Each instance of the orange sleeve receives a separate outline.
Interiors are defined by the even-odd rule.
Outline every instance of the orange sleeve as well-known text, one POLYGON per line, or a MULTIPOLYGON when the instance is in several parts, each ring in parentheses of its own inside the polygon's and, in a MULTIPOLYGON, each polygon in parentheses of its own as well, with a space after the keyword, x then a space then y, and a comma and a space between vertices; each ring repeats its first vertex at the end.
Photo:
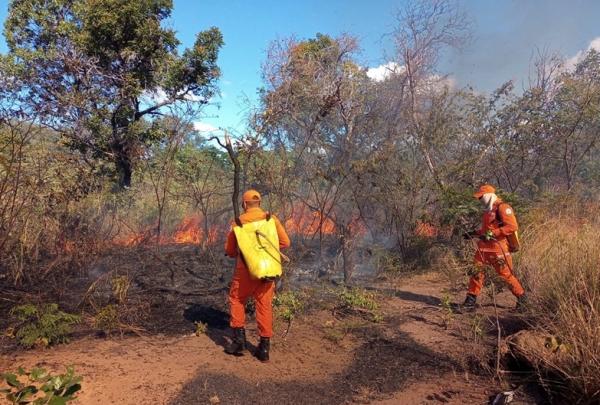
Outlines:
POLYGON ((518 225, 514 211, 510 205, 506 204, 499 205, 498 212, 499 218, 502 223, 501 227, 493 231, 494 237, 505 236, 512 234, 518 230, 518 225))
POLYGON ((282 248, 286 248, 290 246, 291 242, 287 233, 285 229, 277 217, 273 216, 273 218, 275 221, 279 242, 279 247, 282 248))
POLYGON ((225 251, 227 255, 228 256, 233 258, 237 256, 238 252, 238 250, 237 241, 234 233, 232 229, 228 233, 225 245, 225 251))

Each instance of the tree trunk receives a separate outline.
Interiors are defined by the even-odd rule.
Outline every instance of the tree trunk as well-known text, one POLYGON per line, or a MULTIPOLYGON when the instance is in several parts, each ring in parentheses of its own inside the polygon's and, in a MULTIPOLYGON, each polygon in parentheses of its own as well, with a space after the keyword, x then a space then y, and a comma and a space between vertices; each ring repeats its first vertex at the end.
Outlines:
POLYGON ((130 188, 131 184, 133 170, 133 166, 131 158, 125 145, 121 142, 115 142, 112 147, 112 150, 115 156, 114 161, 117 173, 119 177, 119 186, 123 189, 130 188))
POLYGON ((123 189, 127 189, 131 187, 132 172, 133 170, 132 165, 129 159, 124 160, 120 160, 117 162, 117 166, 119 174, 119 186, 123 189))

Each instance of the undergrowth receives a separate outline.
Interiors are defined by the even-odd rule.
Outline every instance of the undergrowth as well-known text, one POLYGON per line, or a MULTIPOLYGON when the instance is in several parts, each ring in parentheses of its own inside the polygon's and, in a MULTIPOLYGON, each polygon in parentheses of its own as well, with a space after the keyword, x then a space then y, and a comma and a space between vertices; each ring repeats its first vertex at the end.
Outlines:
POLYGON ((5 387, 0 388, 0 392, 4 393, 7 400, 13 404, 54 405, 63 405, 72 400, 76 399, 75 395, 81 388, 82 377, 75 375, 73 367, 68 367, 66 373, 57 375, 53 375, 42 368, 34 368, 29 372, 20 367, 15 373, 6 373, 0 374, 0 383, 3 382, 5 387))
MULTIPOLYGON (((564 343, 567 355, 537 359, 553 374, 562 376, 569 388, 570 395, 579 402, 595 403, 600 400, 600 238, 597 204, 586 206, 573 202, 567 206, 542 207, 529 213, 532 224, 523 238, 525 242, 518 265, 529 290, 529 316, 537 330, 564 343)), ((540 371, 540 378, 547 378, 544 373, 540 371)))
POLYGON ((72 326, 80 321, 80 316, 67 313, 60 310, 56 303, 38 305, 30 304, 19 305, 10 310, 10 314, 16 318, 19 322, 15 329, 15 335, 20 345, 29 348, 37 345, 46 346, 58 343, 66 343, 72 326))

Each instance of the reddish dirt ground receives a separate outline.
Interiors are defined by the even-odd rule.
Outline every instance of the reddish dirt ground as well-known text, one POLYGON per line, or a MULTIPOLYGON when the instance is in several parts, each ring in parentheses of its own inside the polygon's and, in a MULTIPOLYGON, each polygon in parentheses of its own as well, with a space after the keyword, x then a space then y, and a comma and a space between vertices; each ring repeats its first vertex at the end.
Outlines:
MULTIPOLYGON (((229 333, 220 322, 210 323, 206 335, 194 336, 192 323, 188 334, 168 335, 159 334, 110 339, 87 337, 52 348, 9 353, 0 359, 0 370, 14 369, 19 366, 30 367, 37 365, 56 371, 64 370, 64 365, 73 365, 77 373, 84 377, 83 388, 74 404, 341 404, 345 403, 400 404, 487 404, 491 395, 506 388, 490 377, 486 342, 493 342, 494 331, 486 316, 492 316, 494 310, 489 298, 484 298, 477 315, 456 313, 449 316, 440 301, 450 284, 438 273, 408 277, 399 282, 386 282, 372 287, 378 294, 384 321, 376 323, 337 318, 327 309, 314 309, 296 319, 286 337, 281 336, 284 325, 277 325, 279 335, 273 339, 271 363, 261 364, 249 352, 241 357, 228 356, 222 351, 229 333), (358 326, 341 339, 327 339, 328 330, 354 322, 358 326), (483 335, 477 337, 476 322, 481 324, 483 335)), ((498 300, 501 317, 512 318, 509 308, 515 305, 509 292, 502 292, 498 300)), ((516 404, 536 403, 524 394, 517 396, 516 404)), ((256 331, 251 322, 248 332, 250 342, 256 344, 256 331)), ((464 292, 454 291, 449 294, 454 302, 462 301, 464 292)))

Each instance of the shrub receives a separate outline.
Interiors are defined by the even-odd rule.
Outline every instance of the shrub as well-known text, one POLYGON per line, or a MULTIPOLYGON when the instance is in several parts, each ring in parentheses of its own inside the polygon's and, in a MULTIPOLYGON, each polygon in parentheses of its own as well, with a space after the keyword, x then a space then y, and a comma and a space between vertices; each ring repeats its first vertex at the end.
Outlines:
POLYGON ((378 312, 379 306, 373 293, 357 287, 351 288, 342 287, 342 289, 336 292, 337 296, 338 304, 333 310, 334 314, 351 315, 358 315, 375 323, 379 323, 383 321, 383 316, 378 312))
POLYGON ((14 307, 9 313, 14 316, 21 322, 16 328, 15 336, 21 345, 28 348, 38 345, 48 346, 57 343, 64 343, 68 342, 68 335, 71 331, 71 326, 80 321, 80 317, 73 314, 69 314, 59 310, 58 305, 54 303, 38 305, 27 304, 14 307))
POLYGON ((120 304, 124 303, 126 299, 131 283, 130 279, 126 276, 122 275, 123 276, 116 276, 111 279, 111 284, 113 295, 118 302, 120 304))
POLYGON ((68 367, 66 373, 54 376, 49 373, 44 369, 40 368, 34 368, 28 373, 20 367, 16 373, 6 373, 0 374, 0 382, 5 381, 7 388, 0 389, 0 392, 6 394, 6 399, 14 404, 53 405, 61 405, 76 398, 75 395, 81 388, 82 376, 76 376, 72 367, 68 367))
POLYGON ((286 292, 279 293, 274 297, 273 304, 276 310, 276 314, 288 322, 292 320, 297 314, 303 310, 304 304, 299 294, 292 291, 284 291, 286 292))
POLYGON ((538 359, 548 370, 563 376, 575 397, 579 399, 585 398, 592 402, 600 400, 600 248, 600 235, 597 230, 600 222, 597 218, 598 207, 587 207, 591 212, 578 212, 571 208, 568 213, 558 211, 554 206, 537 217, 546 219, 537 227, 532 225, 524 236, 525 241, 518 266, 530 291, 529 313, 537 329, 547 335, 553 336, 567 348, 566 356, 538 359))
POLYGON ((103 307, 99 310, 94 318, 94 327, 108 334, 119 327, 119 315, 117 305, 110 304, 103 307))
POLYGON ((380 247, 372 247, 372 253, 375 267, 380 274, 384 274, 392 276, 397 276, 404 271, 406 267, 401 256, 398 252, 380 247))
POLYGON ((363 289, 359 288, 342 288, 338 293, 338 297, 340 301, 341 305, 350 308, 359 308, 369 310, 374 310, 378 309, 378 305, 375 299, 375 295, 363 289))
POLYGON ((199 337, 200 336, 205 335, 208 331, 208 324, 200 321, 196 322, 194 322, 195 326, 195 335, 199 337))

